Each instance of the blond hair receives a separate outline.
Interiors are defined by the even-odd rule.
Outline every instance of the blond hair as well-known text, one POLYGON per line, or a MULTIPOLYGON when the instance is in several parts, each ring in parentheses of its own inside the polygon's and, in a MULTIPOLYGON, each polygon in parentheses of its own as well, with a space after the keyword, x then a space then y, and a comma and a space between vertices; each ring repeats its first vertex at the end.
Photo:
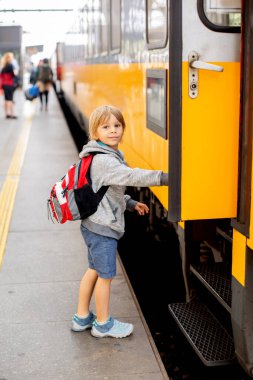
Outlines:
POLYGON ((9 63, 11 63, 13 59, 13 53, 11 52, 6 52, 3 56, 1 60, 1 66, 4 67, 9 63))
POLYGON ((111 114, 114 115, 117 120, 122 124, 124 130, 126 126, 124 118, 120 110, 117 108, 113 106, 108 105, 104 105, 104 106, 97 107, 92 113, 90 116, 89 121, 89 136, 90 140, 95 139, 96 132, 99 126, 107 122, 110 118, 111 114))

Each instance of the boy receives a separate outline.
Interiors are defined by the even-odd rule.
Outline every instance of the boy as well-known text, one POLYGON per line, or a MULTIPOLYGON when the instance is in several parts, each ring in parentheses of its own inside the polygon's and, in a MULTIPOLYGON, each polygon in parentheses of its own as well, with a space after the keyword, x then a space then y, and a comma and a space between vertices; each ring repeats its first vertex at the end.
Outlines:
POLYGON ((80 283, 78 305, 77 311, 72 320, 72 331, 83 331, 91 327, 91 334, 96 337, 108 337, 122 338, 130 335, 133 330, 133 324, 120 322, 110 316, 109 311, 110 288, 111 282, 116 273, 116 261, 117 243, 124 233, 124 209, 135 210, 141 215, 149 212, 147 205, 133 200, 125 192, 125 186, 155 186, 168 185, 168 174, 158 171, 129 168, 126 164, 122 152, 118 151, 118 146, 123 136, 125 128, 125 122, 120 110, 112 106, 102 106, 94 110, 90 117, 89 124, 90 140, 80 153, 80 157, 96 153, 93 159, 91 167, 92 188, 96 192, 103 186, 109 186, 107 191, 94 214, 81 222, 81 232, 88 248, 88 256, 89 266, 80 283), (94 290, 96 317, 89 309, 90 302, 94 290))

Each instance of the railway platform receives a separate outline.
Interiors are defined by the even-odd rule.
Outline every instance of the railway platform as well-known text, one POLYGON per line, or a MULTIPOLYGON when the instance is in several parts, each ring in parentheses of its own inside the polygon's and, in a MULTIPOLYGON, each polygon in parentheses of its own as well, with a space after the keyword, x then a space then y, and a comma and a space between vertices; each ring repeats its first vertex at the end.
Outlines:
POLYGON ((119 259, 117 263, 118 273, 112 284, 111 314, 123 321, 134 323, 134 332, 130 337, 123 339, 114 339, 108 338, 98 339, 91 336, 90 331, 75 333, 71 331, 71 319, 76 310, 79 282, 87 266, 86 250, 79 229, 79 223, 53 224, 47 217, 47 200, 52 185, 65 174, 69 166, 78 160, 78 154, 54 92, 50 90, 48 111, 40 111, 38 99, 32 103, 25 100, 22 90, 15 92, 15 112, 18 116, 17 120, 5 119, 3 112, 3 96, 0 97, 0 256, 1 263, 0 286, 1 311, 0 316, 0 380, 110 380, 136 380, 140 379, 151 380, 168 379, 167 375, 125 273, 119 259))

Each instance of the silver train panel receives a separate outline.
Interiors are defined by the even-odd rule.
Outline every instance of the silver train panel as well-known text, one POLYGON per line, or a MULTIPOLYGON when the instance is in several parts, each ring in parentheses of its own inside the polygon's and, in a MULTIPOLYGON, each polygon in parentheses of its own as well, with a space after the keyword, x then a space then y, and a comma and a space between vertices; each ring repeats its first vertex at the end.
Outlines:
POLYGON ((212 31, 205 26, 200 19, 197 10, 197 0, 185 0, 182 2, 183 10, 183 61, 187 61, 189 53, 192 51, 196 51, 200 55, 199 59, 203 61, 218 62, 236 62, 240 60, 240 33, 225 33, 212 31), (191 11, 195 8, 196 12, 191 11))

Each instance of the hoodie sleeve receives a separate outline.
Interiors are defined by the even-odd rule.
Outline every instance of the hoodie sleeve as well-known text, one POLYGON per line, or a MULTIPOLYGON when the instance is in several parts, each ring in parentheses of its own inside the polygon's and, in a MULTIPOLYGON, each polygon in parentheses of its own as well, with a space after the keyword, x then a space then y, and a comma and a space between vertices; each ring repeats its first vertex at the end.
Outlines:
POLYGON ((137 186, 142 187, 155 186, 159 186, 163 185, 163 180, 164 176, 162 171, 150 170, 141 169, 137 168, 132 169, 125 164, 121 162, 116 158, 110 155, 98 155, 93 159, 92 170, 92 178, 97 177, 97 179, 100 183, 101 186, 119 185, 122 186, 137 186))
POLYGON ((124 199, 126 203, 126 209, 129 211, 134 211, 135 207, 138 202, 134 200, 130 197, 130 195, 125 194, 124 197, 124 199))

